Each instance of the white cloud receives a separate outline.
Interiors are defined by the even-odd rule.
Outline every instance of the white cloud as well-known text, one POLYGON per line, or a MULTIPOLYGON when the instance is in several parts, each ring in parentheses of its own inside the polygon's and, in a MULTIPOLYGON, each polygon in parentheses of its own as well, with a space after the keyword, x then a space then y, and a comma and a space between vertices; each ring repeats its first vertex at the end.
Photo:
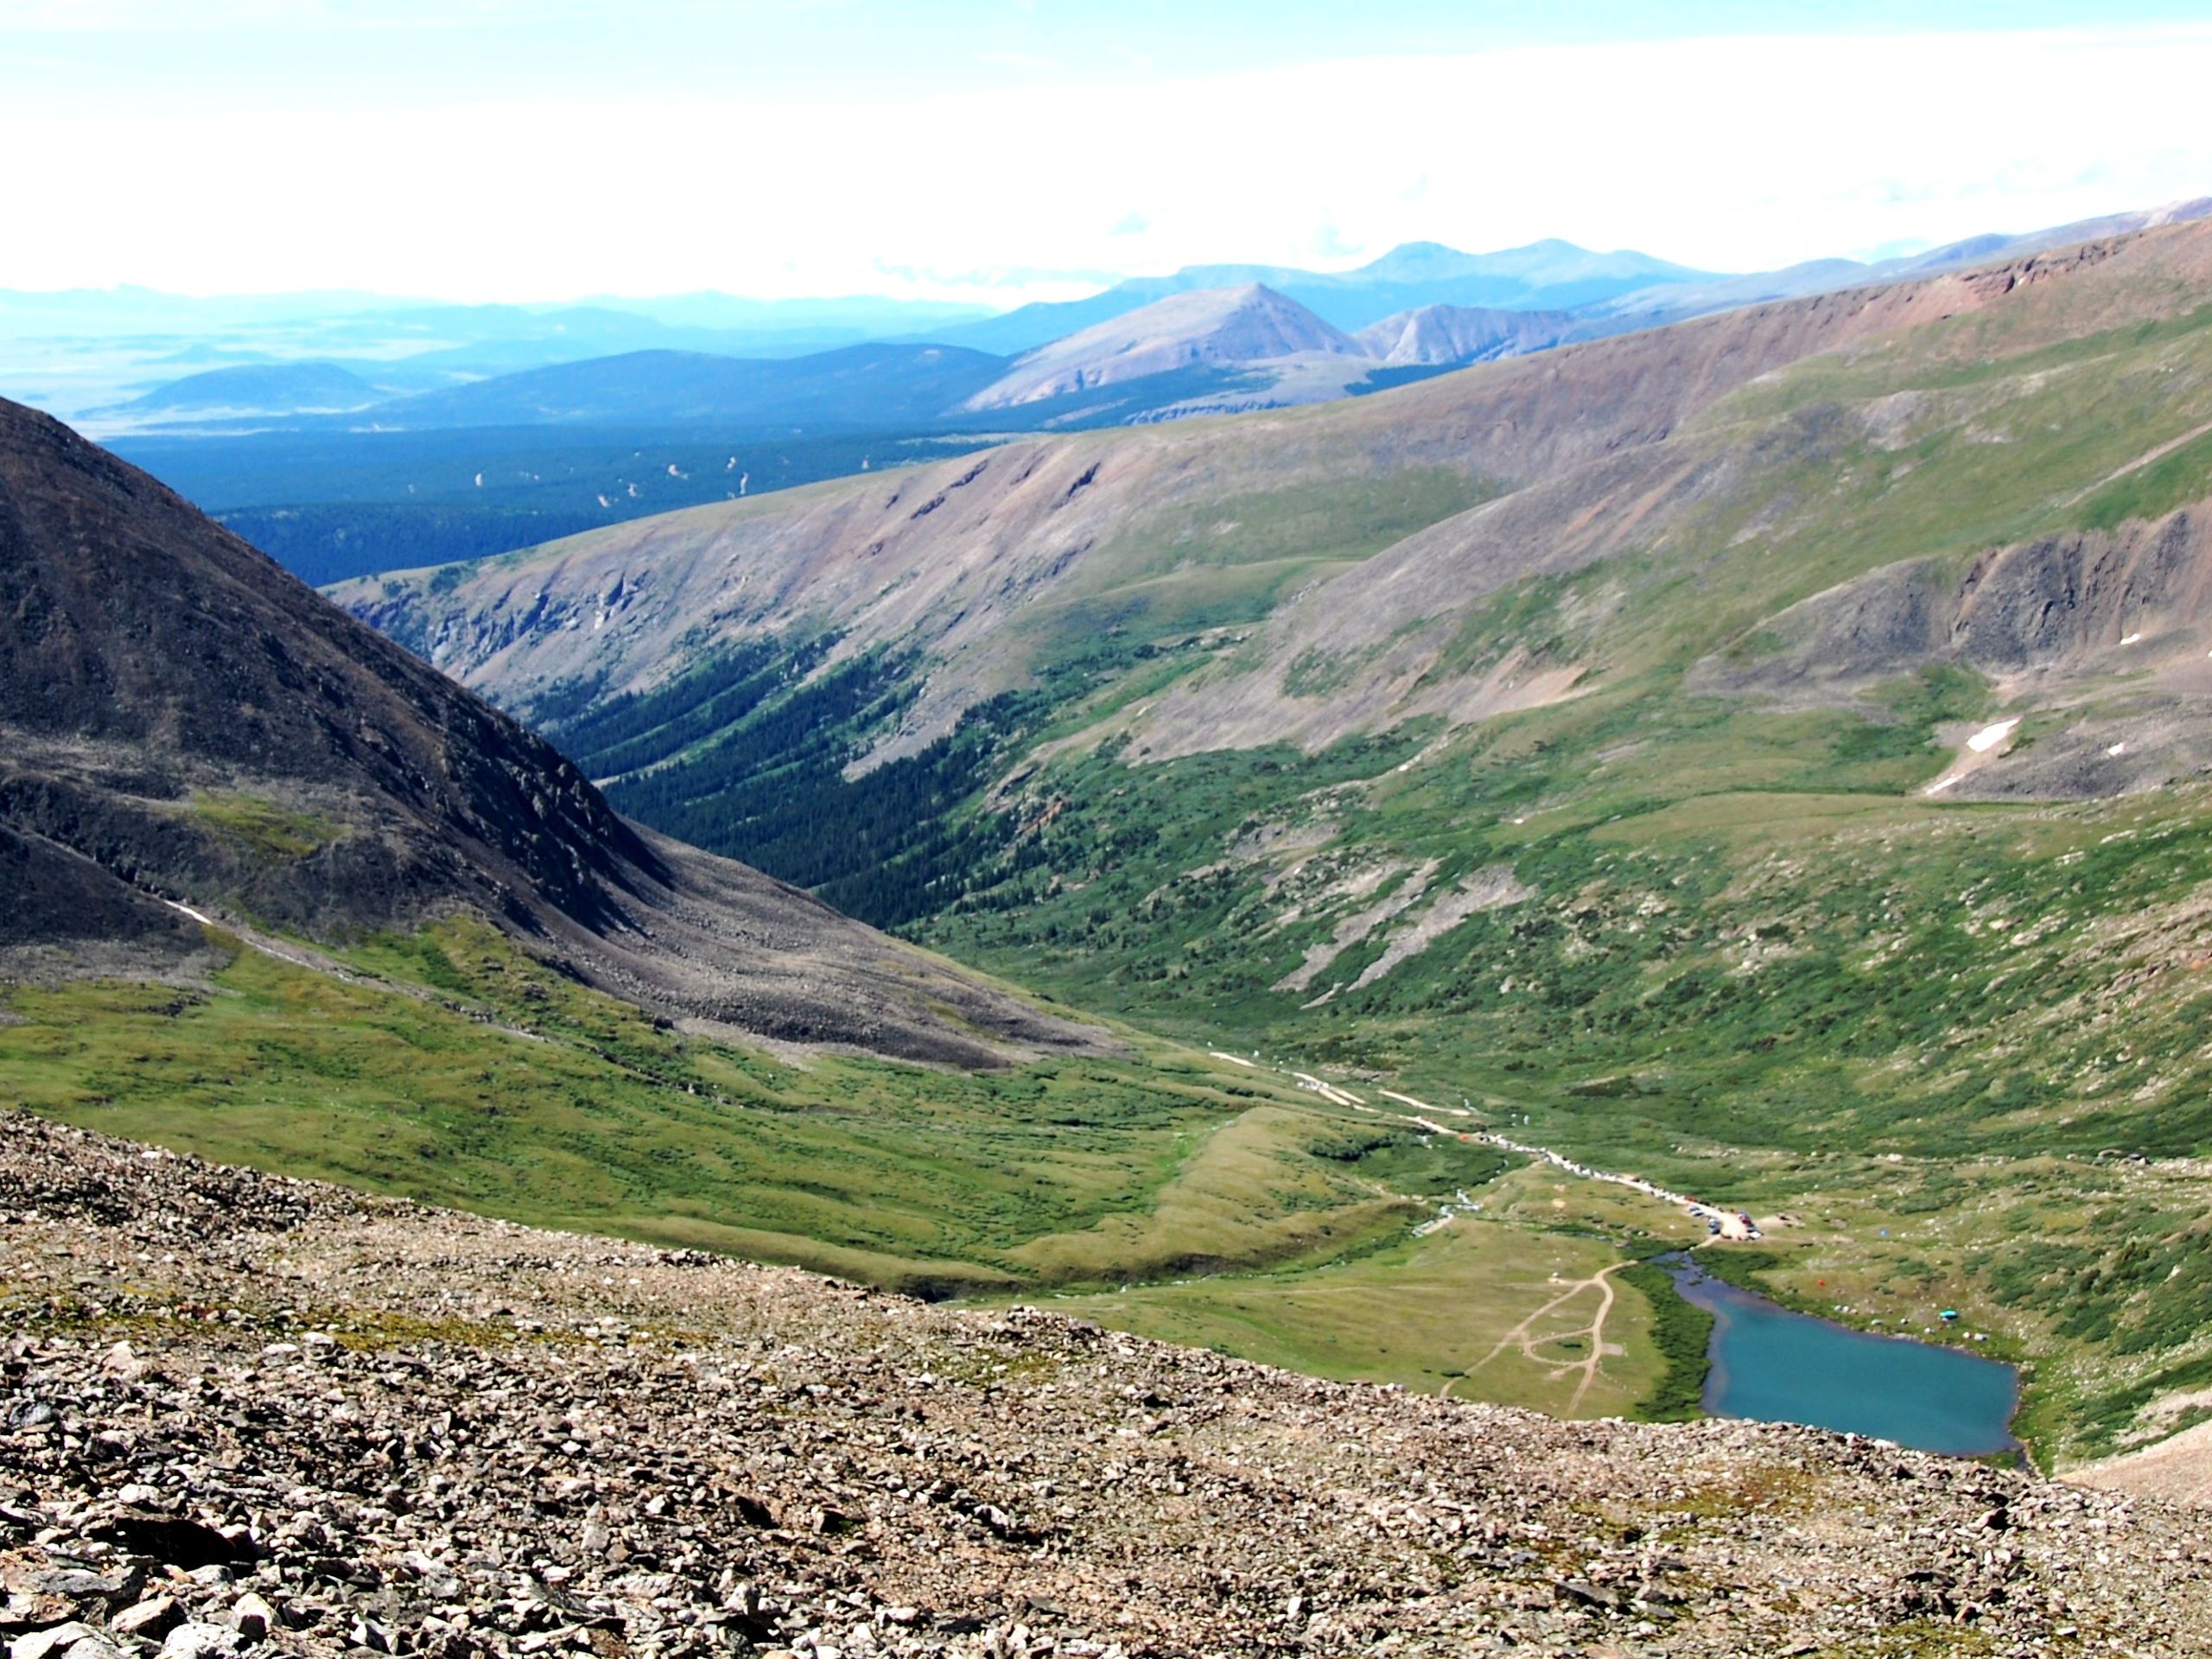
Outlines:
POLYGON ((421 29, 451 29, 526 22, 543 24, 563 16, 586 16, 607 10, 603 0, 0 0, 0 29, 63 35, 109 33, 232 34, 245 30, 295 34, 421 29))
MULTIPOLYGON (((1242 75, 1083 87, 1028 86, 874 99, 604 95, 472 103, 234 105, 48 92, 28 73, 0 79, 0 147, 49 161, 14 170, 1 287, 139 282, 207 291, 340 285, 484 298, 718 289, 767 295, 881 289, 881 270, 1164 270, 1197 260, 1308 260, 1319 236, 1373 251, 1416 237, 1489 248, 1554 235, 1721 268, 1753 269, 1846 249, 2024 228, 2212 191, 2212 129, 2201 120, 2202 89, 2212 81, 2212 27, 2053 34, 1715 40, 1325 63, 1242 75)), ((918 274, 904 291, 961 291, 918 274)))

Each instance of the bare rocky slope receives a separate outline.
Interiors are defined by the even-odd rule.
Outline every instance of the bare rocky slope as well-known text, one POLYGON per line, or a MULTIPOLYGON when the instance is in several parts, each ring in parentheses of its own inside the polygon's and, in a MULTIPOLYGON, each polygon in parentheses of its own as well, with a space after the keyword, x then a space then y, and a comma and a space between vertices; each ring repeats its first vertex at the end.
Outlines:
MULTIPOLYGON (((1518 488, 1426 529, 1276 609, 1234 671, 1182 686, 1156 705, 1143 736, 1153 756, 1287 741, 1310 747, 1431 713, 1454 723, 1572 694, 1587 673, 1618 671, 1627 652, 1588 644, 1637 590, 1670 579, 1751 593, 1801 580, 1776 556, 1745 580, 1717 575, 1738 548, 1783 548, 1847 519, 1853 462, 1946 439, 1992 449, 2012 441, 2005 422, 2055 378, 2031 365, 2008 378, 2002 365, 2122 327, 2189 315, 2212 284, 2212 228, 2198 223, 1929 282, 1770 306, 1453 377, 1400 394, 1409 418, 1417 396, 1535 372, 1562 359, 1616 368, 1612 384, 1557 387, 1515 428, 1605 436, 1605 446, 1529 457, 1518 488), (1919 393, 1763 410, 1756 385, 1791 363, 1839 377, 1888 357, 1936 381, 1969 376, 2006 389, 1988 414, 1919 393), (1470 621, 1493 596, 1532 582, 1562 582, 1587 573, 1551 651, 1531 658, 1516 632, 1470 621), (1678 363, 1694 385, 1656 408, 1631 366, 1669 341, 1680 351, 1702 340, 1706 349, 1678 363), (1614 413, 1625 403, 1651 414, 1632 428, 1614 413), (1806 480, 1834 480, 1825 499, 1806 480)), ((1827 634, 1808 647, 1826 675, 1866 683, 1949 660, 2005 677, 2037 668, 2044 690, 2115 664, 2088 660, 2094 647, 2154 625, 2177 647, 2209 619, 2204 552, 2186 517, 2104 534, 1973 547, 1970 569, 1932 561, 1911 568, 1966 596, 1990 583, 1941 639, 1902 644, 1916 613, 1909 595, 1880 639, 1827 634)), ((2071 496, 2056 480, 2028 476, 2007 499, 2015 515, 2063 515, 2071 496)), ((1966 479, 1917 527, 1924 541, 1972 531, 1966 479)), ((1758 620, 1746 636, 1794 638, 1817 616, 1863 613, 1857 602, 1819 599, 1802 616, 1758 620)), ((2069 765, 2011 779, 2018 792, 2095 793, 2069 765)), ((2149 423, 2115 477, 2152 464, 2175 445, 2149 423)), ((1863 510, 1862 547, 1891 532, 1879 501, 1863 510)), ((2200 383, 2193 372, 2160 388, 2182 410, 2200 383)), ((2209 757, 2202 741, 2173 755, 2161 779, 2209 757)), ((1696 626, 1696 611, 1676 601, 1672 626, 1696 626)), ((1730 678, 1707 671, 1689 686, 1713 690, 1730 678)), ((2097 727, 2101 747, 2125 738, 2097 727)))
POLYGON ((2068 1480, 2082 1485, 2203 1509, 2212 1509, 2212 1422, 2202 1422, 2145 1448, 2093 1464, 2069 1473, 2068 1480))
POLYGON ((1579 314, 1589 321, 1617 327, 1648 327, 1712 310, 1878 282, 1910 280, 1972 266, 2022 259, 2030 254, 2212 217, 2212 198, 2198 197, 2013 234, 1987 233, 1870 264, 1841 258, 1815 259, 1777 270, 1659 284, 1595 302, 1579 314))
POLYGON ((0 926, 0 968, 11 974, 91 971, 127 958, 158 969, 190 962, 200 929, 179 906, 233 913, 318 938, 410 925, 461 906, 479 910, 586 980, 651 1007, 773 1038, 973 1064, 996 1058, 1001 1044, 1085 1046, 1094 1037, 752 870, 658 837, 622 819, 552 747, 336 608, 148 477, 36 412, 0 403, 0 864, 16 877, 0 926))
POLYGON ((1116 1335, 1036 1309, 960 1312, 697 1254, 539 1231, 217 1166, 20 1117, 0 1132, 0 1269, 10 1332, 0 1349, 0 1621, 16 1659, 148 1653, 969 1655, 975 1656, 1524 1652, 1553 1656, 2198 1654, 2212 1634, 2212 1529, 2202 1514, 1811 1431, 1729 1423, 1565 1425, 1529 1414, 1325 1382, 1116 1335))
POLYGON ((1361 329, 1356 338, 1370 354, 1386 365, 1468 364, 1543 350, 1575 337, 1579 319, 1563 311, 1519 311, 1433 304, 1399 313, 1361 329))
MULTIPOLYGON (((1505 491, 1514 533, 1488 555, 1493 588, 1518 575, 1600 557, 1619 537, 1589 534, 1583 506, 1609 480, 1618 525, 1637 527, 1680 461, 1637 460, 1717 401, 1760 376, 1814 355, 1998 303, 2061 267, 2056 264, 1783 302, 1481 366, 1349 403, 1207 422, 1018 442, 982 455, 648 519, 481 564, 365 579, 332 589, 340 604, 520 714, 557 685, 595 680, 611 693, 664 681, 718 643, 831 626, 843 656, 882 645, 922 653, 932 671, 880 758, 910 752, 951 728, 975 702, 1027 679, 1056 606, 1207 566, 1240 568, 1274 550, 1246 545, 1252 514, 1286 499, 1316 524, 1301 550, 1325 560, 1347 535, 1327 512, 1332 498, 1392 504, 1429 480, 1456 480, 1456 504, 1505 491), (1555 496, 1540 511, 1530 488, 1548 484, 1555 496)), ((1299 636, 1314 626, 1389 640, 1410 604, 1427 615, 1481 597, 1454 565, 1490 521, 1446 510, 1406 541, 1287 608, 1269 628, 1265 687, 1222 694, 1260 698, 1270 713, 1224 719, 1221 729, 1237 743, 1300 737, 1313 710, 1279 689, 1283 667, 1312 644, 1299 636)), ((1396 702, 1395 677, 1419 678, 1392 655, 1367 677, 1396 702)), ((1162 753, 1192 741, 1179 728, 1163 732, 1162 753)))
POLYGON ((967 399, 962 407, 972 412, 1010 408, 1192 366, 1232 366, 1313 353, 1357 358, 1367 355, 1360 343, 1294 302, 1257 283, 1171 296, 1120 317, 1086 328, 1023 355, 1007 373, 967 399))
POLYGON ((2033 748, 1960 777, 1959 788, 1974 798, 2105 798, 2136 792, 2212 765, 2212 665, 2208 665, 2204 639, 2212 620, 2212 512, 2202 502, 2156 518, 1991 548, 1959 569, 1948 560, 1921 559, 1881 567, 1783 610, 1764 623, 1765 652, 1746 661, 1715 655, 1696 664, 1686 682, 1692 690, 1754 696, 1786 708, 1847 704, 1905 671, 1961 666, 1988 677, 2012 698, 2055 713, 2063 723, 2033 748), (2092 711, 2076 708, 2082 691, 2115 679, 2133 683, 2124 701, 2105 695, 2092 711))

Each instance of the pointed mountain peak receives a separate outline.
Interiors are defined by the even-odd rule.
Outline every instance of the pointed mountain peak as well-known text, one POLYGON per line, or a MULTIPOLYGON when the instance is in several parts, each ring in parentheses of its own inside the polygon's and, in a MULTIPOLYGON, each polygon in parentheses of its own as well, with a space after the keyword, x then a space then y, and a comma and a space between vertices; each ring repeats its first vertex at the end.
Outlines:
POLYGON ((1263 283, 1255 282, 1171 295, 1039 348, 1020 359, 1010 372, 968 402, 969 410, 1007 408, 1179 370, 1221 368, 1310 353, 1351 357, 1367 355, 1362 345, 1306 307, 1263 283))

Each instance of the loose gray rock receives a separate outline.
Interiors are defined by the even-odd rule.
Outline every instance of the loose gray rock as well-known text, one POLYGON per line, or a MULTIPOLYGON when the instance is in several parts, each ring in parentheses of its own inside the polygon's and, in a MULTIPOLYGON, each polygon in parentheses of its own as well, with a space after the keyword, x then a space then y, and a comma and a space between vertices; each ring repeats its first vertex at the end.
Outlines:
POLYGON ((31 1314, 0 1337, 0 1623, 10 1659, 134 1656, 386 1654, 462 1659, 588 1653, 663 1659, 781 1653, 819 1659, 1155 1659, 1208 1654, 1429 1659, 1496 1650, 1676 1658, 1945 1650, 2013 1659, 2088 1649, 2177 1659, 2212 1650, 2212 1517, 1846 1436, 1745 1423, 1562 1423, 1524 1412, 1336 1383, 1122 1336, 1034 1309, 932 1306, 796 1272, 521 1227, 206 1165, 19 1116, 0 1117, 0 1275, 31 1314), (103 1364, 125 1333, 143 1373, 103 1364))
POLYGON ((48 1656, 64 1653, 79 1641, 96 1634, 88 1625, 73 1620, 18 1637, 9 1647, 9 1659, 48 1659, 48 1656))

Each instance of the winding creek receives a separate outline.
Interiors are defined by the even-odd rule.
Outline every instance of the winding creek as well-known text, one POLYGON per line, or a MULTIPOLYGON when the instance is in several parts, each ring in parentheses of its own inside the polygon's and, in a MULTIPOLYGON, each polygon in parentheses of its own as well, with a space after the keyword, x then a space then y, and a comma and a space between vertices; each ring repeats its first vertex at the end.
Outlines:
POLYGON ((1681 1295, 1714 1318, 1703 1406, 1712 1414, 1760 1421, 1793 1422, 1878 1437, 1920 1449, 1964 1457, 2018 1452, 2008 1426, 2018 1403, 2018 1376, 2013 1367, 1941 1345, 1861 1332, 1785 1309, 1768 1299, 1714 1278, 1686 1256, 1662 1259, 1681 1295))

